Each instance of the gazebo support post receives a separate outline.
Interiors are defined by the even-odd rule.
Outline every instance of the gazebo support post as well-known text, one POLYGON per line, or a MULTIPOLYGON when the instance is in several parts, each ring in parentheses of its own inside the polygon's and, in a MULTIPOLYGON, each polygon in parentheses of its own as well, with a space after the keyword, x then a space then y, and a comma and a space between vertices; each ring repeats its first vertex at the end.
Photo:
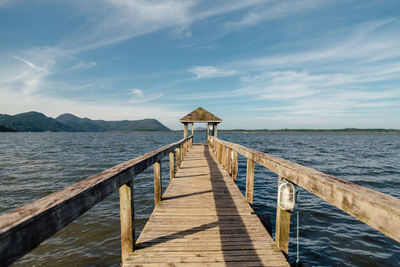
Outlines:
POLYGON ((188 123, 184 123, 184 138, 186 138, 188 133, 188 123))
POLYGON ((209 135, 210 125, 211 124, 207 123, 207 127, 206 131, 207 137, 207 143, 208 141, 209 135))

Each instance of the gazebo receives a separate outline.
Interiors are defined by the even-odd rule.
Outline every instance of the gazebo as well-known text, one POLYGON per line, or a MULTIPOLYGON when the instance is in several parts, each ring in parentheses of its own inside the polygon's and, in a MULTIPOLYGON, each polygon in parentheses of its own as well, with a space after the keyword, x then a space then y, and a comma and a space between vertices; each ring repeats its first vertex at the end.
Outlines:
POLYGON ((188 124, 192 124, 192 136, 194 133, 194 126, 193 126, 195 122, 200 123, 207 123, 207 140, 210 133, 210 126, 212 126, 212 134, 213 136, 217 136, 217 124, 221 123, 222 121, 221 119, 206 110, 201 107, 199 107, 182 118, 181 117, 180 122, 184 124, 184 138, 186 138, 188 134, 188 124))

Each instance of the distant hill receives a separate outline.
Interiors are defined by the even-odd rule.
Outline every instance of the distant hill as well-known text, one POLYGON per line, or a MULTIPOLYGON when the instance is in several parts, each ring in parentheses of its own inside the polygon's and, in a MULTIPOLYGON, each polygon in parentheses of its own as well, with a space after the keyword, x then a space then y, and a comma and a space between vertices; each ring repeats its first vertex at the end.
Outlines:
POLYGON ((16 130, 10 128, 0 125, 0 132, 16 132, 16 130))
POLYGON ((29 131, 33 132, 52 131, 58 132, 61 131, 75 131, 68 126, 61 123, 52 118, 48 117, 41 113, 32 111, 33 112, 29 112, 18 114, 13 116, 4 114, 0 114, 0 124, 8 128, 15 129, 16 131, 20 131, 24 132, 29 131))
POLYGON ((66 125, 78 131, 92 131, 96 132, 101 131, 118 131, 141 130, 162 131, 166 131, 171 130, 158 121, 154 119, 132 120, 115 121, 93 120, 86 118, 80 118, 72 114, 65 113, 56 118, 57 121, 66 125))
POLYGON ((93 132, 116 131, 142 131, 146 130, 155 131, 170 130, 168 128, 158 121, 154 119, 113 121, 93 120, 86 118, 80 118, 72 114, 65 114, 61 115, 55 119, 48 117, 41 113, 35 112, 26 112, 28 113, 23 113, 12 116, 10 115, 0 114, 0 125, 19 131, 29 131, 33 132, 52 131, 61 132, 59 131, 74 132, 93 132))

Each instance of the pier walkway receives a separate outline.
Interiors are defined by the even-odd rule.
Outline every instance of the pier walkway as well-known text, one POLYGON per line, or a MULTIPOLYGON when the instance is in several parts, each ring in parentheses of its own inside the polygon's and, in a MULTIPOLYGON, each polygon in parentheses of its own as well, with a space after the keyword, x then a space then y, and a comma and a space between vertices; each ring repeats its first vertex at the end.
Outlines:
POLYGON ((120 202, 121 245, 121 266, 189 266, 193 265, 202 266, 289 266, 284 255, 289 255, 289 243, 291 211, 295 204, 296 188, 300 187, 400 243, 400 199, 376 191, 272 155, 229 142, 217 138, 217 126, 222 120, 202 108, 198 108, 179 120, 184 124, 184 138, 178 141, 134 158, 10 212, 0 215, 0 267, 10 265, 109 196, 119 190, 120 202), (252 209, 255 174, 255 163, 276 174, 278 188, 274 234, 274 241, 252 209), (154 167, 154 211, 137 240, 135 240, 135 213, 134 178, 149 167, 154 167), (236 185, 239 155, 247 159, 246 172, 246 189, 244 197, 236 185), (207 144, 193 144, 193 124, 198 122, 207 123, 207 144), (170 184, 163 196, 161 194, 161 160, 169 156, 169 166, 170 184), (192 135, 188 137, 188 127, 190 123, 192 127, 192 135))
POLYGON ((158 266, 162 264, 169 265, 226 266, 289 266, 282 252, 276 247, 275 243, 263 226, 251 207, 245 200, 232 178, 221 164, 217 163, 208 147, 204 145, 195 144, 188 152, 179 170, 163 195, 162 202, 156 207, 136 243, 134 252, 127 257, 123 266, 132 266, 143 265, 158 266))

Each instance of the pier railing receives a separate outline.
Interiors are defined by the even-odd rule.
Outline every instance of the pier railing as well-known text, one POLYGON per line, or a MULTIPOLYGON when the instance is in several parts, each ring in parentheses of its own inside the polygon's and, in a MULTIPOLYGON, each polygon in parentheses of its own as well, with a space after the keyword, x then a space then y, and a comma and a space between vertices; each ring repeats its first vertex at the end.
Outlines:
MULTIPOLYGON (((338 208, 344 211, 395 240, 400 242, 400 199, 387 195, 315 170, 292 162, 233 143, 224 141, 210 135, 208 140, 208 144, 214 152, 216 158, 227 170, 232 176, 235 181, 237 179, 238 163, 237 164, 238 153, 247 158, 246 192, 245 195, 247 201, 251 204, 253 203, 254 171, 255 163, 259 164, 264 167, 277 174, 279 180, 287 180, 294 184, 303 188, 338 208)), ((275 241, 278 248, 284 252, 288 254, 290 222, 290 212, 280 209, 277 204, 275 241)))
POLYGON ((154 192, 155 206, 161 201, 161 159, 169 154, 170 178, 173 179, 175 172, 175 166, 174 155, 176 155, 176 165, 179 170, 182 159, 193 142, 193 137, 191 136, 155 150, 109 169, 91 177, 15 210, 4 214, 0 216, 0 266, 7 266, 26 254, 41 243, 110 195, 119 189, 120 199, 121 245, 122 262, 134 248, 135 233, 134 222, 133 178, 154 164, 154 192))

